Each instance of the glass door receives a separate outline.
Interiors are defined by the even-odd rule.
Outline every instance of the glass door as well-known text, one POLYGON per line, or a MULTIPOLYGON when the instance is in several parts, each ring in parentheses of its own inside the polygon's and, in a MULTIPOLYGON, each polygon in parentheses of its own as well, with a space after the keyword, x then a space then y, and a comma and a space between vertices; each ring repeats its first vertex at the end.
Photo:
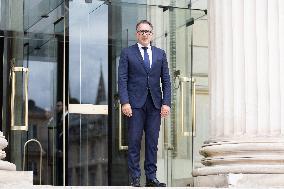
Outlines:
POLYGON ((172 82, 172 101, 171 116, 162 122, 162 129, 160 135, 160 140, 159 149, 160 159, 157 161, 164 162, 159 164, 160 170, 158 166, 159 177, 164 179, 168 186, 193 186, 192 170, 196 167, 200 166, 200 156, 198 152, 203 142, 206 139, 208 131, 207 127, 208 121, 208 89, 208 80, 207 76, 208 70, 208 54, 207 52, 208 48, 207 21, 206 17, 207 11, 207 6, 206 1, 201 0, 199 1, 172 1, 168 2, 167 6, 163 5, 157 6, 161 9, 160 13, 152 7, 149 8, 149 13, 150 21, 157 25, 158 30, 154 43, 158 46, 162 47, 166 51, 169 63, 172 82), (162 15, 162 19, 157 22, 159 14, 162 15))
MULTIPOLYGON (((193 117, 195 109, 195 105, 194 88, 195 84, 192 76, 191 53, 187 53, 191 51, 191 42, 192 20, 190 20, 190 8, 187 1, 180 1, 176 3, 173 1, 159 1, 151 2, 141 1, 137 2, 127 1, 114 1, 109 6, 112 14, 111 39, 111 50, 112 62, 115 66, 112 71, 112 83, 113 108, 113 121, 113 133, 118 137, 113 144, 118 149, 114 152, 118 158, 116 160, 120 159, 123 172, 127 166, 127 134, 127 126, 124 118, 121 114, 117 94, 117 82, 116 78, 119 56, 122 49, 136 43, 135 32, 135 26, 138 20, 147 19, 154 25, 154 36, 153 45, 165 50, 167 54, 172 82, 172 100, 171 117, 162 120, 158 147, 157 174, 158 179, 162 182, 166 182, 168 186, 185 186, 193 184, 191 173, 193 166, 193 145, 194 121, 193 117), (133 14, 137 16, 129 16, 133 14)), ((142 139, 141 146, 140 162, 141 172, 141 185, 145 183, 145 177, 143 167, 145 153, 144 152, 144 139, 142 139)), ((117 172, 112 172, 115 180, 117 172)), ((127 180, 123 182, 127 185, 127 180)))
POLYGON ((167 10, 168 18, 164 20, 168 25, 169 34, 166 39, 167 51, 171 65, 172 72, 172 82, 173 86, 172 90, 172 110, 170 119, 164 121, 168 130, 165 134, 168 138, 166 151, 167 157, 167 181, 169 186, 193 186, 194 182, 192 174, 193 169, 201 165, 201 157, 198 152, 207 136, 208 130, 208 66, 208 45, 207 22, 206 16, 207 12, 207 5, 205 1, 195 1, 189 4, 181 4, 176 3, 175 6, 180 8, 171 9, 167 10), (183 9, 186 5, 188 6, 189 10, 183 9))
POLYGON ((62 96, 62 92, 59 88, 58 81, 62 80, 58 72, 58 68, 62 66, 62 62, 58 62, 57 50, 58 40, 51 35, 37 34, 37 37, 32 34, 27 34, 26 38, 11 38, 7 37, 6 42, 17 43, 17 50, 22 49, 23 55, 22 59, 19 55, 12 53, 12 57, 6 59, 9 60, 10 72, 9 84, 7 88, 11 87, 9 103, 11 112, 10 122, 11 126, 6 128, 10 135, 9 142, 10 154, 10 161, 16 164, 17 170, 25 170, 33 171, 34 184, 52 184, 56 185, 58 172, 56 168, 57 164, 57 159, 60 155, 58 144, 58 132, 62 126, 61 120, 62 112, 57 100, 62 96))
POLYGON ((201 162, 202 156, 198 153, 205 141, 209 139, 209 117, 210 113, 209 108, 209 102, 208 79, 208 71, 209 67, 208 60, 209 60, 208 53, 208 40, 209 36, 207 15, 207 0, 198 0, 192 2, 191 10, 191 16, 194 20, 194 24, 191 26, 191 30, 192 40, 190 46, 191 46, 190 50, 192 55, 192 75, 195 79, 195 107, 196 105, 195 114, 195 135, 193 138, 193 153, 192 151, 193 159, 193 169, 203 166, 201 162))
POLYGON ((66 143, 64 146, 67 159, 66 167, 65 185, 80 186, 108 185, 108 138, 109 134, 108 121, 108 116, 109 112, 108 107, 108 6, 102 1, 93 1, 87 2, 75 0, 69 2, 67 12, 68 16, 67 41, 67 52, 66 73, 68 73, 66 83, 68 96, 66 100, 68 112, 68 118, 66 124, 66 143))
POLYGON ((5 19, 1 19, 1 49, 3 50, 1 54, 3 63, 1 67, 1 79, 3 90, 1 98, 2 106, 2 130, 9 143, 7 150, 7 160, 15 164, 18 171, 33 171, 33 180, 34 184, 49 185, 58 185, 60 181, 61 170, 57 169, 59 163, 58 159, 62 156, 62 150, 60 147, 59 137, 62 126, 62 104, 58 103, 62 100, 63 93, 62 86, 63 77, 62 76, 63 60, 61 50, 62 42, 59 38, 63 36, 61 24, 63 0, 53 1, 38 1, 33 3, 27 0, 25 1, 2 1, 1 5, 5 19))
POLYGON ((165 45, 171 70, 172 84, 172 102, 171 115, 169 119, 164 120, 166 129, 165 136, 167 138, 167 142, 165 145, 165 152, 167 159, 166 165, 167 169, 167 182, 169 186, 188 186, 192 184, 191 174, 193 163, 192 158, 193 160, 193 138, 195 134, 195 124, 194 120, 195 104, 195 98, 194 93, 195 87, 194 78, 191 77, 192 68, 190 48, 191 40, 191 36, 190 15, 191 11, 188 6, 187 2, 172 3, 171 5, 175 8, 169 8, 164 11, 165 16, 164 21, 165 41, 165 45))

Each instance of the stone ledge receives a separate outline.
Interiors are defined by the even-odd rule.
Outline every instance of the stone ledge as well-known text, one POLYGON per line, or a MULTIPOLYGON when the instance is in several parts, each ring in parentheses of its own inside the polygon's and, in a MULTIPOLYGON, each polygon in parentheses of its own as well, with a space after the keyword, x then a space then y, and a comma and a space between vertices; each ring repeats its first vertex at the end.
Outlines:
POLYGON ((194 176, 221 175, 226 174, 224 175, 233 174, 280 174, 284 175, 284 165, 253 165, 255 164, 247 165, 249 164, 245 165, 240 164, 238 165, 226 165, 210 166, 206 166, 194 169, 192 172, 193 177, 194 176))
POLYGON ((194 183, 195 187, 203 187, 234 188, 284 188, 284 174, 219 174, 221 175, 217 175, 199 176, 194 178, 194 183))
POLYGON ((15 164, 13 164, 9 162, 1 160, 0 161, 0 171, 4 170, 9 171, 16 171, 16 167, 15 164))
MULTIPOLYGON (((50 189, 135 189, 134 187, 130 186, 57 186, 37 185, 26 187, 24 187, 16 185, 11 185, 7 186, 1 186, 1 189, 47 189, 45 188, 50 189)), ((189 187, 182 187, 182 189, 214 189, 216 188, 201 187, 203 188, 189 187)), ((147 188, 151 189, 154 188, 158 188, 165 189, 162 187, 139 187, 142 188, 147 188)), ((181 189, 181 187, 169 187, 172 189, 181 189)))
POLYGON ((0 186, 7 186, 11 185, 20 186, 32 186, 33 184, 33 172, 31 171, 16 171, 0 170, 0 186))

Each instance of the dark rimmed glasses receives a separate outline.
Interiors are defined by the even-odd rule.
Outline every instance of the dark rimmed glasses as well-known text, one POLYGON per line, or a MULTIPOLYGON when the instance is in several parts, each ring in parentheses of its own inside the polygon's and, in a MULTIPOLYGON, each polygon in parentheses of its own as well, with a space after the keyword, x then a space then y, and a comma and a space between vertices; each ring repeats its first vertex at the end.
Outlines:
POLYGON ((151 35, 152 33, 152 31, 150 30, 137 30, 137 34, 138 33, 142 35, 146 34, 147 35, 151 35))

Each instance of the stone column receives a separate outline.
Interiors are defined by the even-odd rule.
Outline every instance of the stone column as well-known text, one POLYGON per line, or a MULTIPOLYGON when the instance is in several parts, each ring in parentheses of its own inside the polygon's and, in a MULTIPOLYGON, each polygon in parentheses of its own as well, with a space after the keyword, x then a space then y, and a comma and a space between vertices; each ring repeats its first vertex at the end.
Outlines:
MULTIPOLYGON (((253 186, 265 181, 261 178, 271 175, 284 177, 284 52, 284 0, 208 0, 209 15, 209 81, 211 106, 210 111, 210 139, 206 141, 199 152, 204 156, 202 163, 206 166, 193 170, 193 175, 197 177, 196 181, 197 186, 210 186, 202 183, 202 178, 219 175, 246 174, 250 180, 246 186, 253 186)), ((277 186, 284 186, 284 182, 277 181, 277 186)), ((266 186, 271 186, 269 182, 266 186)))

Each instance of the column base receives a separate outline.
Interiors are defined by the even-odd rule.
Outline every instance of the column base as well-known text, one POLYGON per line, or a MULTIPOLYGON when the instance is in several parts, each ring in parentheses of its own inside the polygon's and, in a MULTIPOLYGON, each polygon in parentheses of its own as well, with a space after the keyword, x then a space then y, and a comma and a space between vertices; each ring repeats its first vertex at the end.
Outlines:
POLYGON ((284 176, 284 165, 279 165, 281 164, 275 165, 252 165, 254 164, 248 165, 244 165, 240 164, 238 165, 226 165, 210 166, 206 166, 194 169, 192 172, 192 175, 196 177, 199 176, 215 175, 228 174, 283 174, 284 176))
POLYGON ((229 174, 211 175, 194 177, 194 186, 197 187, 221 187, 225 188, 234 187, 254 187, 259 188, 280 187, 284 187, 284 174, 233 174, 229 174))

